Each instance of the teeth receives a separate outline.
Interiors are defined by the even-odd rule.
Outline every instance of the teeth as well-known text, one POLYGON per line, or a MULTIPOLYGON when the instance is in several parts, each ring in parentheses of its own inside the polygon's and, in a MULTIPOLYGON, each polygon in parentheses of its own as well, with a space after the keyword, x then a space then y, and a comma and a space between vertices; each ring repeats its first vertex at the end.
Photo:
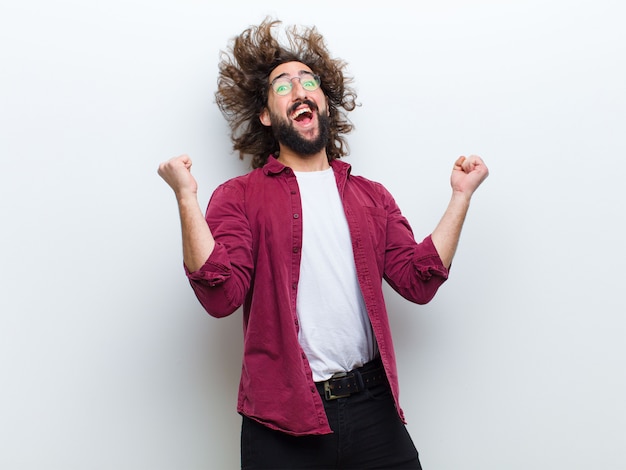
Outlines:
POLYGON ((311 108, 305 107, 297 109, 292 116, 294 119, 303 114, 308 112, 309 113, 311 112, 310 109, 311 108))

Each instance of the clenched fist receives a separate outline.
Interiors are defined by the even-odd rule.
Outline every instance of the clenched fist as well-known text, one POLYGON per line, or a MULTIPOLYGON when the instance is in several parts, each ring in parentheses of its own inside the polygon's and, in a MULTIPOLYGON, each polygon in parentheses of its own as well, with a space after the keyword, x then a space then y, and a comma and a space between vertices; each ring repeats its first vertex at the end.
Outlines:
POLYGON ((468 156, 470 157, 460 156, 455 162, 451 177, 451 184, 453 191, 471 196, 473 193, 487 177, 489 174, 489 170, 481 158, 475 155, 468 156))
POLYGON ((188 195, 196 195, 198 187, 197 183, 190 170, 192 165, 191 158, 187 155, 183 154, 160 164, 158 169, 158 173, 174 191, 178 198, 188 195))

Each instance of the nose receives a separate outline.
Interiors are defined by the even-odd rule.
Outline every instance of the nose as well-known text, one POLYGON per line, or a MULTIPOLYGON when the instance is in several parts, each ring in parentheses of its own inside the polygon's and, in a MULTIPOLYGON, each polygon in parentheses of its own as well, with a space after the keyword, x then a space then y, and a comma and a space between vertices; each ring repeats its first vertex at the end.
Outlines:
POLYGON ((291 77, 292 84, 292 88, 291 92, 298 98, 302 98, 306 96, 306 90, 302 87, 300 79, 301 78, 297 76, 292 78, 291 77))

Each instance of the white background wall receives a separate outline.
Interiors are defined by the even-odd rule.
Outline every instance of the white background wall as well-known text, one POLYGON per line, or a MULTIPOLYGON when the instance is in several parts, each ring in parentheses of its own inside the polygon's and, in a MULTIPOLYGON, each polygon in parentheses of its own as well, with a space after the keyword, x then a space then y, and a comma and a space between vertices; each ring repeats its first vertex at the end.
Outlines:
POLYGON ((427 307, 410 304, 388 291, 399 362, 403 403, 425 470, 626 469, 626 302, 624 298, 624 160, 626 156, 626 7, 618 0, 378 2, 319 2, 162 0, 57 1, 23 0, 0 6, 0 275, 0 468, 5 469, 143 469, 158 470, 231 469, 239 467, 239 419, 235 407, 241 349, 241 314, 217 321, 203 313, 182 272, 179 226, 173 194, 155 173, 159 162, 181 153, 192 155, 203 207, 217 184, 248 169, 231 151, 226 126, 214 102, 218 55, 231 37, 270 14, 288 23, 316 24, 334 53, 347 60, 363 105, 351 114, 357 130, 350 136, 354 172, 381 181, 393 192, 419 238, 430 233, 448 202, 451 164, 459 154, 480 153, 492 172, 475 197, 449 281, 427 307))

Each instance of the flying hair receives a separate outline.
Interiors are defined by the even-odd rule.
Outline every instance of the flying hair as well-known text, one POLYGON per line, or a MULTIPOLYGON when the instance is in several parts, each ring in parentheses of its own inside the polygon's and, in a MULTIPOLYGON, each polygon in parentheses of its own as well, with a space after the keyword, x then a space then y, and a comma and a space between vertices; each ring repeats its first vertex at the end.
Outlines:
POLYGON ((218 84, 215 95, 217 105, 230 126, 233 150, 238 151, 240 160, 250 155, 252 168, 263 167, 270 155, 279 156, 279 145, 270 128, 263 125, 258 117, 267 104, 269 89, 269 75, 275 67, 286 62, 297 61, 306 65, 321 78, 321 87, 328 100, 330 124, 330 138, 326 148, 329 161, 347 155, 349 150, 345 136, 354 129, 346 114, 356 108, 356 92, 350 86, 352 79, 344 75, 347 63, 338 58, 331 57, 323 37, 315 27, 291 26, 284 29, 283 45, 279 40, 277 29, 283 22, 268 17, 256 26, 251 26, 230 41, 226 49, 220 53, 218 84))

